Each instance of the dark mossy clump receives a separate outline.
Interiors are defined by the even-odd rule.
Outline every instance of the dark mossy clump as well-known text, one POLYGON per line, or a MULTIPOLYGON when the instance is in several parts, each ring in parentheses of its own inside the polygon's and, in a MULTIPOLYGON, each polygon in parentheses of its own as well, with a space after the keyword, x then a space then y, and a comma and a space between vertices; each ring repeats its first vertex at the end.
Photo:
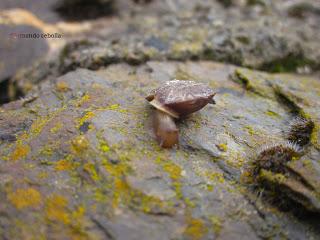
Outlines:
POLYGON ((89 19, 93 19, 105 16, 112 15, 116 12, 113 0, 89 0, 91 1, 85 0, 69 0, 67 1, 63 1, 55 7, 55 11, 59 13, 65 20, 70 21, 79 21, 89 19))
POLYGON ((139 4, 148 4, 152 2, 154 0, 133 0, 134 3, 139 4))
POLYGON ((302 54, 301 53, 295 54, 292 53, 282 58, 278 58, 272 61, 264 63, 260 66, 260 70, 261 70, 274 73, 291 72, 295 72, 301 67, 307 67, 316 68, 315 64, 312 60, 308 59, 302 54))
POLYGON ((12 83, 9 79, 3 80, 5 81, 0 82, 0 105, 3 104, 7 103, 11 101, 16 100, 23 96, 22 92, 16 87, 14 83, 12 83))
POLYGON ((247 5, 250 6, 258 5, 265 6, 266 4, 264 0, 247 0, 247 5))
POLYGON ((297 144, 300 146, 304 146, 307 145, 310 141, 311 135, 313 130, 315 126, 313 121, 310 119, 303 118, 301 117, 297 117, 290 123, 289 128, 286 134, 287 134, 287 138, 288 140, 297 144))
POLYGON ((229 7, 233 5, 233 3, 234 5, 233 0, 216 0, 223 5, 225 7, 229 7))
POLYGON ((289 16, 297 18, 303 18, 307 16, 305 15, 311 14, 309 13, 320 15, 320 8, 315 7, 315 6, 310 3, 304 2, 300 3, 298 3, 292 6, 288 9, 288 12, 289 16))
POLYGON ((265 147, 264 149, 260 151, 255 160, 254 165, 253 175, 258 177, 259 173, 260 175, 261 170, 265 170, 274 172, 275 173, 284 173, 285 171, 285 165, 294 158, 298 156, 299 154, 299 149, 295 144, 287 143, 282 143, 284 144, 279 144, 265 147))

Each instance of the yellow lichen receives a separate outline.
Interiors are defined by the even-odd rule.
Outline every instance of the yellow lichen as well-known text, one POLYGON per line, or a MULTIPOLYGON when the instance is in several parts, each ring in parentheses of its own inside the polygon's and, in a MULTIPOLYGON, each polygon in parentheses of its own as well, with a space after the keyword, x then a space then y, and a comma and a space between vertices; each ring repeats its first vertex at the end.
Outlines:
POLYGON ((202 46, 201 42, 177 42, 179 43, 174 43, 172 46, 172 51, 173 55, 178 57, 183 53, 188 53, 196 55, 197 54, 202 51, 202 46))
POLYGON ((54 134, 58 132, 62 127, 63 126, 61 122, 58 122, 54 127, 50 129, 50 132, 54 134))
POLYGON ((221 219, 219 217, 215 216, 211 216, 210 219, 210 220, 212 224, 214 233, 218 236, 220 233, 222 229, 223 224, 222 223, 221 219))
POLYGON ((79 119, 78 126, 78 128, 84 124, 84 122, 85 122, 94 117, 95 115, 93 112, 89 111, 83 116, 83 117, 79 119))
POLYGON ((59 171, 63 171, 72 170, 74 168, 74 164, 69 160, 71 159, 62 159, 58 161, 55 164, 55 170, 59 171))
POLYGON ((317 124, 315 124, 315 126, 313 130, 310 138, 310 142, 316 147, 319 149, 320 149, 319 137, 320 131, 320 126, 317 124))
POLYGON ((211 191, 215 190, 214 189, 213 185, 208 184, 207 186, 207 190, 211 192, 211 191))
POLYGON ((105 141, 101 141, 100 144, 100 150, 105 153, 106 153, 110 151, 110 147, 108 145, 105 141))
POLYGON ((121 109, 119 104, 114 104, 109 106, 105 109, 107 110, 111 110, 116 111, 123 113, 125 113, 128 111, 124 109, 121 109))
POLYGON ((200 219, 190 218, 189 220, 188 218, 187 226, 184 232, 185 235, 189 237, 193 240, 198 240, 200 239, 208 233, 208 230, 204 222, 200 219))
POLYGON ((76 137, 71 141, 72 146, 72 150, 76 153, 78 154, 82 153, 86 150, 88 149, 89 145, 89 143, 85 136, 81 135, 76 137))
POLYGON ((83 96, 78 100, 77 101, 75 105, 78 107, 80 107, 85 103, 91 100, 91 99, 90 95, 86 94, 83 96))
POLYGON ((220 144, 217 145, 217 146, 220 151, 226 152, 228 148, 227 145, 228 144, 222 143, 220 144))
POLYGON ((83 167, 84 171, 85 171, 89 174, 94 181, 96 181, 100 180, 100 178, 97 172, 93 163, 86 163, 86 165, 85 163, 83 167))
POLYGON ((18 143, 15 149, 11 154, 9 158, 10 159, 14 161, 18 160, 23 159, 27 156, 30 151, 30 149, 29 145, 21 143, 18 143))
POLYGON ((273 118, 279 118, 280 117, 279 114, 270 110, 269 110, 265 112, 265 114, 273 118))
POLYGON ((263 169, 260 171, 259 178, 264 179, 266 179, 272 183, 279 184, 279 183, 283 183, 287 178, 286 176, 280 173, 274 173, 263 169))
POLYGON ((254 135, 255 131, 254 131, 253 127, 252 127, 248 125, 249 126, 245 126, 245 128, 247 131, 251 136, 254 135))
POLYGON ((30 133, 36 136, 36 135, 40 134, 44 126, 48 123, 49 119, 48 117, 42 117, 44 118, 39 118, 34 121, 31 127, 30 133))
POLYGON ((183 70, 183 69, 179 67, 176 71, 175 74, 175 78, 181 80, 188 80, 195 79, 195 76, 192 75, 185 70, 183 70))
POLYGON ((168 174, 172 181, 172 185, 175 190, 177 198, 180 199, 182 199, 183 198, 182 187, 180 180, 181 176, 181 172, 182 172, 181 168, 177 165, 168 160, 165 160, 160 157, 157 157, 155 161, 155 162, 161 166, 164 171, 168 174))
POLYGON ((41 193, 35 189, 31 188, 26 188, 28 189, 18 189, 14 192, 10 192, 8 195, 8 199, 17 209, 21 209, 29 207, 38 207, 41 202, 42 196, 41 198, 41 193))
POLYGON ((66 198, 60 195, 56 195, 56 194, 48 198, 46 205, 46 209, 45 210, 48 220, 53 221, 62 222, 60 223, 69 224, 70 222, 70 215, 67 211, 68 202, 66 198))
POLYGON ((215 183, 217 182, 220 183, 224 183, 225 181, 224 177, 222 173, 214 172, 207 171, 206 173, 205 171, 205 176, 207 176, 209 180, 215 183))
POLYGON ((69 87, 67 83, 62 81, 58 82, 56 84, 56 90, 60 92, 65 92, 69 90, 69 87))
POLYGON ((167 162, 164 162, 162 166, 164 171, 166 171, 169 175, 172 180, 177 180, 181 178, 181 168, 175 164, 167 162))

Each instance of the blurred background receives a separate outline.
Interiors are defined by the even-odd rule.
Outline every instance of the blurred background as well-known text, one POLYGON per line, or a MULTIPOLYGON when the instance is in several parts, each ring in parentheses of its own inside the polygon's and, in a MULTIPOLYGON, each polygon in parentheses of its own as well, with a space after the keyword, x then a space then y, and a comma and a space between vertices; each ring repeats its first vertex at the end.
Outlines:
POLYGON ((319 67, 319 43, 320 5, 319 1, 305 0, 197 0, 193 1, 179 0, 52 0, 45 1, 39 0, 1 0, 0 5, 0 90, 0 102, 4 103, 23 95, 31 88, 32 82, 16 81, 11 80, 21 68, 31 67, 37 61, 50 58, 55 66, 57 75, 67 71, 71 65, 76 65, 94 68, 100 65, 92 62, 88 63, 88 56, 68 63, 69 57, 63 63, 58 61, 67 50, 74 52, 86 43, 92 51, 99 51, 104 52, 103 58, 108 60, 102 66, 113 60, 125 59, 133 63, 149 59, 206 59, 225 62, 272 72, 285 72, 310 73, 316 71, 319 67), (46 37, 26 38, 20 34, 53 34, 46 37))

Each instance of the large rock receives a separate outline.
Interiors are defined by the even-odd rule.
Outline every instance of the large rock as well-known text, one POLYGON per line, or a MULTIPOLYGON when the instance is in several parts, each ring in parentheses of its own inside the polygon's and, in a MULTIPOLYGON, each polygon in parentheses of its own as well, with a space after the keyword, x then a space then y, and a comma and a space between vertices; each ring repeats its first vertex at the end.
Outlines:
POLYGON ((39 18, 44 21, 52 23, 57 22, 64 20, 82 20, 104 16, 108 15, 113 12, 112 1, 114 0, 49 0, 45 1, 39 0, 2 0, 0 4, 0 8, 3 10, 7 10, 20 8, 21 9, 25 9, 35 14, 39 18))
POLYGON ((49 49, 45 39, 42 38, 32 37, 33 36, 39 36, 44 33, 40 29, 27 25, 0 25, 0 66, 0 82, 7 79, 11 77, 21 68, 30 66, 32 62, 46 55, 49 49), (19 34, 24 34, 26 35, 31 34, 32 36, 24 38, 19 38, 19 34))
MULTIPOLYGON (((308 73, 320 68, 320 52, 319 48, 320 36, 318 25, 320 18, 316 10, 302 18, 291 16, 288 12, 293 5, 285 4, 279 1, 255 1, 259 2, 267 2, 271 4, 253 4, 255 0, 248 4, 238 3, 226 8, 217 1, 173 1, 153 1, 140 7, 123 7, 132 11, 121 11, 120 17, 122 24, 114 25, 113 29, 101 27, 94 29, 88 38, 69 43, 60 53, 58 57, 36 64, 32 70, 20 75, 15 79, 19 87, 24 91, 26 85, 36 84, 48 75, 56 77, 80 67, 95 70, 113 63, 124 62, 131 64, 139 64, 151 60, 210 60, 221 61, 272 72, 291 72, 308 73)), ((317 3, 313 3, 315 9, 319 7, 317 3)), ((111 26, 108 22, 105 26, 111 26)))
POLYGON ((31 95, 25 99, 4 105, 0 110, 0 155, 1 177, 0 233, 3 239, 27 239, 36 237, 62 239, 262 239, 270 238, 307 239, 319 238, 319 151, 319 82, 316 78, 283 74, 273 75, 237 67, 210 62, 161 62, 151 61, 139 66, 130 66, 126 64, 114 64, 98 71, 79 69, 57 78, 50 78, 42 82, 36 95, 31 95), (177 124, 180 130, 180 148, 168 150, 159 148, 152 130, 151 118, 154 110, 144 98, 150 90, 173 78, 201 81, 208 84, 217 91, 216 105, 208 106, 177 124), (249 177, 251 163, 256 161, 256 152, 260 146, 280 143, 286 139, 287 125, 296 116, 311 119, 315 126, 301 156, 287 163, 297 174, 276 178, 266 178, 263 184, 244 180, 249 177), (288 200, 290 212, 280 212, 277 203, 271 200, 279 195, 288 200), (272 198, 265 198, 259 193, 270 190, 272 198), (308 215, 295 216, 294 208, 308 215), (271 183, 276 187, 271 189, 266 186, 271 183), (258 186, 259 192, 254 191, 254 186, 258 186))

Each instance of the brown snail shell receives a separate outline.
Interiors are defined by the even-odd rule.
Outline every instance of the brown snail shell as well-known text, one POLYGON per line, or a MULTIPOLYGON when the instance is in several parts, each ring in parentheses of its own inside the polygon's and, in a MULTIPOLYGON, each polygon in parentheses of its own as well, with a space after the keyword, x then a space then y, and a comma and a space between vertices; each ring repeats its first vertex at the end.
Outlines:
POLYGON ((162 86, 152 91, 146 98, 157 110, 154 117, 154 131, 161 146, 166 147, 171 147, 178 143, 178 130, 173 120, 190 114, 199 110, 209 103, 215 104, 213 98, 215 94, 207 85, 191 81, 174 80, 167 82, 162 86))
POLYGON ((199 110, 209 103, 215 104, 213 98, 215 94, 208 86, 204 84, 191 81, 174 80, 166 82, 164 86, 152 91, 146 98, 155 108, 164 112, 175 118, 179 118, 180 116, 184 116, 190 114, 199 110))

